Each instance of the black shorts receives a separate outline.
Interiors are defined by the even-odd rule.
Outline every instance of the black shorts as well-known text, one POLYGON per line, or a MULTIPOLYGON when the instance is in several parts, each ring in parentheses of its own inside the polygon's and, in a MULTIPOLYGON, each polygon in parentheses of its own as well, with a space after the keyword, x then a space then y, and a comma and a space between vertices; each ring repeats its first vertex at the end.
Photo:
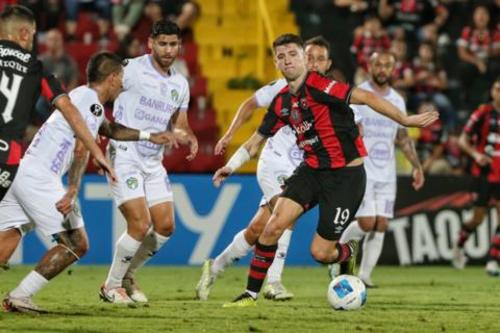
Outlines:
POLYGON ((483 176, 479 176, 474 179, 473 186, 473 192, 477 194, 476 200, 474 201, 474 205, 480 207, 489 207, 490 198, 496 200, 500 199, 500 183, 493 183, 488 181, 487 177, 483 176))
POLYGON ((19 165, 12 165, 0 164, 0 201, 2 200, 10 187, 12 183, 17 172, 18 166, 19 165))
POLYGON ((281 196, 291 199, 301 205, 307 210, 319 203, 319 220, 317 228, 317 233, 326 240, 336 240, 340 239, 342 233, 353 219, 362 201, 364 195, 366 184, 366 175, 363 165, 352 167, 346 167, 338 169, 329 169, 321 170, 313 169, 303 163, 296 169, 291 177, 286 180, 285 184, 285 188, 281 196))

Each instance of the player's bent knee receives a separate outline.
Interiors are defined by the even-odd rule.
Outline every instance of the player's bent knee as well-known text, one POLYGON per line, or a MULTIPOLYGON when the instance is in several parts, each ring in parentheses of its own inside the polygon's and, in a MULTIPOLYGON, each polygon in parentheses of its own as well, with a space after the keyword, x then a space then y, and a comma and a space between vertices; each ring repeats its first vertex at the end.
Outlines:
POLYGON ((324 251, 314 247, 312 248, 311 249, 311 254, 314 260, 320 263, 324 264, 328 264, 332 263, 332 256, 324 251))
POLYGON ((174 223, 171 222, 158 227, 155 227, 155 231, 161 235, 165 237, 168 237, 172 235, 175 231, 175 227, 174 223))

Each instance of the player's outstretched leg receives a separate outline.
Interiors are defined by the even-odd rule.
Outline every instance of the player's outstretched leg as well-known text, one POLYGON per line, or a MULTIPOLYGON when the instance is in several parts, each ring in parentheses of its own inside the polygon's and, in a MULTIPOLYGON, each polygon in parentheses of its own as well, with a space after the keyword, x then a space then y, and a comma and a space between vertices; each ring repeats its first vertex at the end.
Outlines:
POLYGON ((102 301, 119 304, 129 304, 133 302, 127 294, 122 285, 124 277, 129 268, 131 262, 145 238, 150 226, 150 217, 144 196, 139 198, 132 199, 125 202, 119 207, 121 212, 127 222, 127 229, 116 242, 114 254, 112 263, 105 282, 100 288, 99 295, 102 301))
POLYGON ((281 280, 285 262, 291 237, 292 231, 287 229, 283 233, 278 242, 278 246, 276 255, 272 264, 269 269, 267 276, 267 283, 264 288, 264 294, 265 298, 274 300, 279 301, 284 301, 292 299, 294 296, 294 294, 288 291, 282 283, 281 280))
POLYGON ((47 312, 32 302, 32 297, 40 290, 53 278, 74 262, 80 259, 88 251, 88 239, 84 228, 80 228, 59 233, 54 236, 58 244, 49 250, 34 269, 22 280, 18 286, 7 294, 3 301, 3 307, 5 311, 13 312, 36 313, 45 313, 47 312))
POLYGON ((173 202, 163 202, 150 207, 149 209, 154 226, 149 229, 141 245, 130 262, 130 265, 123 279, 122 284, 126 291, 128 296, 136 303, 147 303, 148 299, 137 283, 135 276, 137 271, 159 251, 166 243, 174 232, 175 224, 173 202))
POLYGON ((255 252, 251 262, 247 283, 247 288, 243 293, 231 302, 223 304, 223 307, 243 307, 255 305, 257 297, 261 289, 268 270, 274 259, 278 247, 277 243, 284 231, 293 227, 296 220, 303 212, 304 208, 293 200, 282 197, 279 198, 272 215, 269 221, 266 225, 264 231, 255 245, 255 252))
POLYGON ((270 210, 264 206, 260 206, 246 229, 242 230, 235 235, 231 243, 213 260, 210 259, 205 261, 202 267, 202 273, 199 281, 196 287, 196 295, 199 300, 207 300, 209 296, 212 287, 215 282, 218 275, 223 272, 225 268, 237 261, 241 258, 246 256, 252 248, 263 230, 271 214, 270 210))

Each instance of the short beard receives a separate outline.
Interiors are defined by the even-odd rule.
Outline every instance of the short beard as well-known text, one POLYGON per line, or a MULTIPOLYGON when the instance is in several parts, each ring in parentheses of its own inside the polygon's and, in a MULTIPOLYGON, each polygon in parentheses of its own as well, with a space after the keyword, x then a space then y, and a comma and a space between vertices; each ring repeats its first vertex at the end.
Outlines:
POLYGON ((390 85, 391 81, 391 78, 387 78, 383 81, 380 81, 377 76, 373 76, 373 81, 379 86, 390 85))

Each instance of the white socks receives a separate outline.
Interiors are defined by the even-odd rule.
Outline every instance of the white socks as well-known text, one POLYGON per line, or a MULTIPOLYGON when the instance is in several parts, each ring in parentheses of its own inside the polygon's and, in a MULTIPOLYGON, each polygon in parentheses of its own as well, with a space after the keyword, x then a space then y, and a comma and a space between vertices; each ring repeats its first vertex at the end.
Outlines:
POLYGON ((349 225, 343 232, 339 241, 342 244, 344 244, 351 240, 355 240, 358 241, 362 239, 367 233, 361 229, 357 220, 353 220, 349 225))
POLYGON ((385 232, 372 232, 365 236, 363 244, 363 254, 358 275, 362 279, 366 279, 370 278, 372 272, 379 258, 382 251, 383 243, 385 232))
POLYGON ((109 271, 108 276, 105 282, 105 286, 109 289, 122 287, 122 282, 123 278, 127 271, 130 265, 132 259, 137 252, 141 244, 141 242, 134 239, 125 231, 124 233, 118 240, 115 247, 115 251, 112 264, 109 271))
POLYGON ((33 270, 28 274, 14 290, 10 292, 10 296, 17 298, 31 297, 44 287, 48 283, 47 279, 37 272, 33 270))
POLYGON ((167 242, 170 237, 164 236, 154 231, 153 227, 151 227, 145 237, 145 238, 130 263, 130 265, 126 274, 134 275, 137 270, 141 267, 167 242))
POLYGON ((225 248, 223 252, 216 257, 213 262, 211 269, 211 274, 217 275, 230 265, 235 261, 247 255, 253 246, 249 244, 246 240, 244 236, 245 228, 235 235, 232 242, 225 248))
POLYGON ((281 281, 281 277, 283 270, 288 249, 292 233, 292 230, 286 229, 278 241, 278 246, 276 254, 273 262, 268 271, 267 276, 267 283, 277 282, 281 281))

